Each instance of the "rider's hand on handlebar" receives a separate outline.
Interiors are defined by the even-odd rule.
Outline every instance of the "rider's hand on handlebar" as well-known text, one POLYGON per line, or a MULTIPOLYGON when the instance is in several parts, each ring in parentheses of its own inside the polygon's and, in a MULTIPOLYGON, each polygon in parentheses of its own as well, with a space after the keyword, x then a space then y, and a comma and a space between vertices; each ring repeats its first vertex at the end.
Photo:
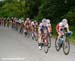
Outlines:
POLYGON ((69 31, 68 34, 69 35, 71 36, 73 33, 72 31, 69 31))

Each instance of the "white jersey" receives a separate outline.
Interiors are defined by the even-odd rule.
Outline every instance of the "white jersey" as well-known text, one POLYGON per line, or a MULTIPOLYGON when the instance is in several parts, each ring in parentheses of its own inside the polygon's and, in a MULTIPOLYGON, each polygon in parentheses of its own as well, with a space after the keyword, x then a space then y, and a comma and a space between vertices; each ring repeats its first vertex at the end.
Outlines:
MULTIPOLYGON (((39 23, 41 24, 38 26, 42 27, 43 25, 43 23, 39 23)), ((47 28, 49 24, 46 24, 47 28)))
POLYGON ((59 27, 68 28, 70 26, 68 24, 64 25, 61 21, 59 24, 59 27))
POLYGON ((37 28, 38 25, 36 21, 36 24, 33 20, 33 22, 31 22, 32 27, 37 28))
POLYGON ((32 20, 31 25, 34 25, 34 21, 33 22, 32 20))

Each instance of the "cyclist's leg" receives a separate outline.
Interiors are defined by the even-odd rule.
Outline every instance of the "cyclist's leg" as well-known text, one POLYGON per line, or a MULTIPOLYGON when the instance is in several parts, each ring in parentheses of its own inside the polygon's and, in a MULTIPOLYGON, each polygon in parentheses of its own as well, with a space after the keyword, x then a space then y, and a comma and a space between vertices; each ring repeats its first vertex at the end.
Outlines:
POLYGON ((59 43, 59 40, 61 36, 61 32, 56 32, 58 33, 57 40, 56 39, 57 43, 59 43))
POLYGON ((62 35, 64 35, 64 32, 62 31, 58 31, 60 32, 56 32, 58 33, 57 41, 59 44, 59 40, 62 35))
POLYGON ((42 46, 42 42, 41 37, 42 37, 40 33, 38 36, 38 42, 39 48, 40 50, 42 46))
POLYGON ((25 26, 25 32, 24 32, 26 36, 27 34, 27 28, 25 26))
POLYGON ((32 39, 34 36, 34 27, 32 25, 31 29, 32 33, 32 39))
POLYGON ((42 43, 42 39, 41 41, 42 35, 41 33, 42 33, 40 29, 40 26, 38 29, 38 41, 39 49, 41 49, 42 43))

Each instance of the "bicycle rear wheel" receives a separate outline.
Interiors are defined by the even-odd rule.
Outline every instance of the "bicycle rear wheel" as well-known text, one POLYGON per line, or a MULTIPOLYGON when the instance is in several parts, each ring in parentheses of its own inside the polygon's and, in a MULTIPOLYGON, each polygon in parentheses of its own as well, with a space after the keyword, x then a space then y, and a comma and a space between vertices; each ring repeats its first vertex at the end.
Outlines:
POLYGON ((55 45, 56 51, 59 51, 61 47, 60 47, 58 42, 57 44, 57 38, 55 41, 55 45))

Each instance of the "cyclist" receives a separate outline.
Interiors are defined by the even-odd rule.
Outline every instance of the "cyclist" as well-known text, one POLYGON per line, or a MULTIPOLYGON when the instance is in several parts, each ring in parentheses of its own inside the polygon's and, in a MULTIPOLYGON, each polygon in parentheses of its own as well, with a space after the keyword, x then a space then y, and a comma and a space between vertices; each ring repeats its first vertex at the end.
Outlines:
POLYGON ((38 41, 39 49, 42 49, 42 39, 41 41, 42 35, 45 29, 48 31, 48 26, 47 19, 43 18, 45 19, 42 19, 42 24, 41 22, 38 28, 38 41))
POLYGON ((22 19, 18 19, 20 20, 20 33, 23 33, 23 20, 22 19))
POLYGON ((10 22, 10 18, 8 16, 7 21, 7 27, 9 27, 10 22))
POLYGON ((64 19, 56 25, 56 29, 58 36, 57 35, 57 40, 56 40, 58 44, 59 42, 59 38, 63 35, 64 35, 63 29, 64 31, 66 28, 67 32, 70 32, 69 28, 68 21, 67 19, 64 19))
POLYGON ((25 23, 24 21, 25 31, 24 31, 26 35, 28 30, 31 31, 31 20, 28 18, 27 17, 25 23))
POLYGON ((12 28, 15 28, 15 22, 16 18, 13 18, 12 21, 12 28))
POLYGON ((33 32, 37 32, 38 26, 38 22, 36 20, 31 22, 32 32, 32 40, 34 38, 33 34, 35 33, 33 32))

